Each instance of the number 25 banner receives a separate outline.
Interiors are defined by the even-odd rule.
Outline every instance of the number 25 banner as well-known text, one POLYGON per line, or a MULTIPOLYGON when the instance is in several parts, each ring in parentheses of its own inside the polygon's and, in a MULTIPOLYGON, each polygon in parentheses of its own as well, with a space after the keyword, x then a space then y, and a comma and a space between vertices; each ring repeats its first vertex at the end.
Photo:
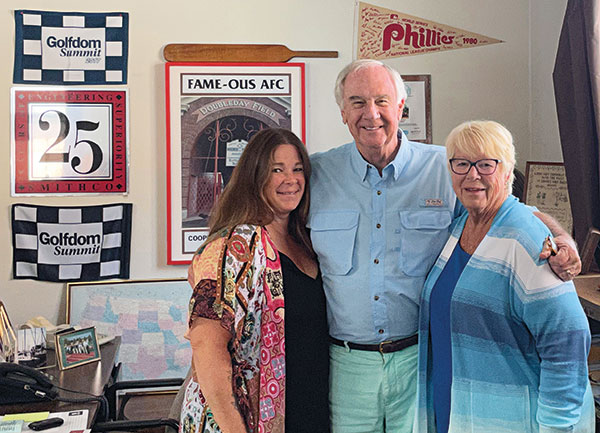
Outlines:
POLYGON ((12 174, 11 196, 46 195, 119 194, 126 194, 128 185, 128 132, 128 101, 126 89, 83 89, 69 90, 61 88, 12 88, 11 103, 12 144, 11 149, 12 174))

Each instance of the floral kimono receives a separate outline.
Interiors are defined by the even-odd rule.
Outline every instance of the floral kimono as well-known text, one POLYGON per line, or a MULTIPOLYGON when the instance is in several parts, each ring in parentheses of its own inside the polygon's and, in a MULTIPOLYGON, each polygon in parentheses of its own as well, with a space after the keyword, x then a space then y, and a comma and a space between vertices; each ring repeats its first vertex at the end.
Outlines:
MULTIPOLYGON (((250 433, 275 433, 284 431, 285 393, 284 317, 283 282, 279 255, 264 228, 248 225, 240 225, 231 230, 224 230, 220 236, 202 247, 194 257, 188 271, 188 280, 193 289, 189 311, 189 328, 196 317, 219 320, 222 327, 231 333, 230 351, 232 362, 232 388, 241 414, 250 433)), ((221 432, 197 382, 193 378, 187 387, 181 415, 180 433, 210 433, 221 432)))

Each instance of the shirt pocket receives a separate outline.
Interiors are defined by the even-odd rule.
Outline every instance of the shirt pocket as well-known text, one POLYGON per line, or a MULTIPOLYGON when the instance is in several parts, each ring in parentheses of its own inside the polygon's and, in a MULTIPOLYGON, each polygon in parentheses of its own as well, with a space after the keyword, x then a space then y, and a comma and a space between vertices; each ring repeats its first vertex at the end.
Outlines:
POLYGON ((450 211, 400 211, 399 214, 401 229, 401 270, 408 276, 425 276, 438 256, 448 237, 448 229, 452 220, 450 211))
POLYGON ((358 212, 321 212, 313 215, 310 220, 309 225, 311 232, 311 238, 314 249, 318 256, 320 266, 324 274, 337 275, 346 275, 352 270, 352 263, 359 217, 358 212))

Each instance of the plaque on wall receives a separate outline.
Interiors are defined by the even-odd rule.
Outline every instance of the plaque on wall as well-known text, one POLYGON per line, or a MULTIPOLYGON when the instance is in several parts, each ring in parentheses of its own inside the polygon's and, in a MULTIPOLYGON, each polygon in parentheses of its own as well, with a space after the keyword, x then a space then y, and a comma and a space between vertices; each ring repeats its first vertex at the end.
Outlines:
POLYGON ((127 88, 105 88, 99 89, 48 87, 13 87, 11 97, 11 172, 11 196, 77 195, 88 194, 126 194, 128 190, 128 108, 127 88))
POLYGON ((432 143, 431 104, 431 75, 402 75, 407 93, 407 97, 399 125, 409 140, 426 143, 432 143))
POLYGON ((524 200, 526 204, 537 207, 540 211, 548 214, 555 218, 567 232, 571 234, 573 225, 571 208, 567 184, 566 172, 563 163, 541 162, 535 162, 527 161, 524 200))
POLYGON ((221 63, 166 63, 167 137, 167 264, 187 264, 208 235, 208 220, 211 210, 225 187, 241 154, 251 137, 259 130, 272 127, 289 129, 305 141, 304 94, 304 63, 265 63, 261 64, 221 63))

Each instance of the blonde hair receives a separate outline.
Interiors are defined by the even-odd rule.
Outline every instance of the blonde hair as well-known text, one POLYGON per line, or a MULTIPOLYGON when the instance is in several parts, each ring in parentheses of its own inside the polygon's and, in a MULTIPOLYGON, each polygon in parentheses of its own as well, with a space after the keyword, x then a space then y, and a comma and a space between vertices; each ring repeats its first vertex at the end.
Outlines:
POLYGON ((486 120, 476 120, 462 123, 453 129, 448 136, 445 143, 447 158, 450 159, 460 152, 470 155, 479 154, 484 154, 492 158, 496 158, 502 161, 498 168, 501 172, 510 174, 507 184, 508 193, 512 194, 512 187, 514 179, 514 169, 516 161, 515 151, 512 134, 504 126, 497 122, 486 120))

